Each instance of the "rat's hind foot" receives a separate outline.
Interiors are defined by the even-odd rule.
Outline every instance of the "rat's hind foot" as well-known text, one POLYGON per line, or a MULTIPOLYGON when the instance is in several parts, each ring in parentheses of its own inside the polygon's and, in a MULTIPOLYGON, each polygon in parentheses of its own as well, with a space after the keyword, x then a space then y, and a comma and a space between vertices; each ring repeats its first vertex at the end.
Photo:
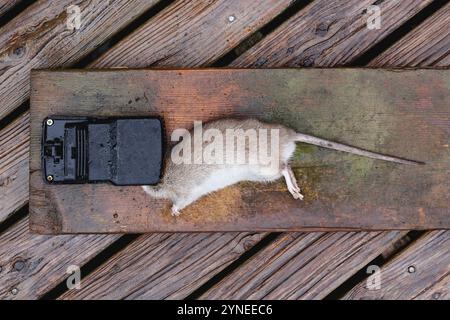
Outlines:
POLYGON ((172 205, 171 210, 171 215, 175 217, 179 216, 181 214, 180 210, 176 205, 172 205))
POLYGON ((303 200, 304 196, 300 193, 300 189, 297 184, 294 173, 289 165, 286 165, 282 170, 281 172, 284 177, 289 191, 293 197, 294 199, 298 199, 303 200))

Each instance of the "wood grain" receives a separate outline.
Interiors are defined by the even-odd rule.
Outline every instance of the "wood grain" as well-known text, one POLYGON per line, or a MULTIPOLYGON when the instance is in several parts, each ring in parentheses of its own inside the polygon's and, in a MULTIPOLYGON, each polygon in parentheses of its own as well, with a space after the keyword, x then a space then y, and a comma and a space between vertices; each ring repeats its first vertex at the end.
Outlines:
POLYGON ((16 108, 29 97, 29 74, 31 69, 69 66, 93 50, 114 34, 123 28, 132 20, 137 17, 155 4, 158 0, 121 0, 112 2, 99 0, 89 1, 81 1, 65 0, 63 1, 38 1, 0 29, 0 119, 16 108), (72 31, 66 27, 67 16, 66 8, 71 5, 78 5, 81 11, 81 29, 72 31))
POLYGON ((341 232, 333 233, 285 233, 267 247, 259 252, 201 296, 200 299, 250 299, 254 300, 267 299, 323 299, 338 286, 381 253, 384 247, 396 240, 405 233, 399 232, 390 232, 388 237, 385 233, 341 232))
MULTIPOLYGON (((172 33, 167 33, 165 37, 170 38, 175 36, 180 29, 184 31, 184 27, 194 37, 200 30, 190 28, 190 23, 199 23, 203 32, 208 35, 215 27, 214 24, 220 22, 223 27, 223 20, 217 20, 211 19, 211 16, 218 16, 221 12, 212 12, 208 9, 203 12, 199 12, 195 19, 185 21, 183 16, 178 15, 176 10, 171 9, 169 14, 165 14, 164 11, 147 22, 139 29, 135 33, 140 36, 134 36, 136 43, 128 41, 124 45, 122 41, 114 47, 117 65, 112 64, 103 66, 108 67, 122 66, 126 63, 132 64, 138 62, 140 58, 147 60, 155 54, 153 43, 158 39, 150 39, 144 43, 146 47, 141 46, 142 52, 131 60, 127 57, 131 54, 127 51, 140 44, 140 40, 152 25, 161 25, 166 19, 175 22, 180 26, 176 30, 172 29, 172 33), (118 55, 116 51, 122 51, 123 55, 118 55)), ((248 27, 257 26, 270 20, 277 13, 267 8, 273 2, 267 1, 257 4, 252 1, 241 1, 246 6, 245 10, 241 10, 240 15, 248 17, 246 21, 239 20, 235 23, 228 26, 229 33, 233 35, 234 41, 239 41, 244 39, 248 33, 243 25, 248 24, 248 27), (267 14, 262 14, 259 16, 253 16, 249 14, 257 9, 258 5, 263 5, 267 10, 267 14), (237 38, 238 33, 240 38, 237 38)), ((32 274, 28 274, 28 279, 24 274, 23 281, 38 281, 34 278, 53 279, 42 291, 49 290, 65 277, 65 270, 55 269, 49 270, 45 270, 45 273, 37 271, 32 274)), ((78 236, 71 237, 65 236, 66 241, 64 253, 58 250, 59 254, 54 260, 55 265, 67 260, 70 255, 74 252, 78 252, 78 236)), ((191 55, 182 54, 184 50, 190 50, 190 45, 194 45, 201 47, 201 43, 197 42, 186 42, 185 38, 185 45, 179 53, 179 65, 194 65, 194 61, 197 57, 194 51, 191 55)), ((31 253, 34 243, 29 240, 30 235, 25 233, 18 232, 19 225, 11 227, 11 234, 17 234, 16 241, 31 253)), ((18 163, 14 167, 14 169, 25 173, 26 179, 21 179, 22 175, 18 175, 18 178, 10 182, 19 185, 28 184, 28 169, 18 163)), ((210 54, 215 57, 223 55, 228 48, 222 45, 223 39, 217 38, 217 47, 223 51, 218 51, 214 50, 214 44, 210 43, 211 47, 210 54)), ((257 237, 251 237, 250 234, 244 233, 239 235, 240 238, 245 238, 244 244, 244 248, 248 249, 255 243, 261 234, 257 237)), ((87 261, 102 249, 100 246, 98 250, 87 251, 85 255, 79 254, 83 261, 87 261)), ((224 1, 209 1, 210 6, 214 6, 222 10, 224 1)), ((116 236, 105 237, 99 236, 101 239, 105 238, 108 244, 112 243, 116 238, 116 236)), ((4 247, 5 252, 9 250, 12 254, 16 249, 13 245, 4 247)), ((11 193, 7 193, 9 201, 16 201, 11 193)), ((18 197, 28 197, 28 191, 16 196, 18 197)), ((163 53, 164 46, 157 48, 159 54, 163 53)), ((209 251, 204 252, 203 250, 197 254, 207 256, 209 251)), ((221 268, 217 268, 215 272, 218 272, 227 265, 223 264, 221 268)), ((51 239, 54 237, 48 237, 40 236, 40 239, 51 239)), ((22 292, 20 297, 26 297, 26 292, 22 292)), ((235 256, 236 253, 228 251, 231 256, 235 256)), ((179 7, 181 2, 176 2, 174 5, 179 7)), ((17 144, 14 150, 19 148, 21 144, 17 144)), ((90 66, 98 67, 95 62, 90 66)), ((201 281, 207 281, 206 275, 201 281)), ((102 58, 103 59, 108 55, 108 51, 102 58)), ((160 37, 159 32, 154 37, 160 37)), ((28 123, 25 130, 29 130, 28 123)), ((18 280, 16 285, 21 285, 18 280)), ((202 5, 207 2, 202 1, 202 5)), ((198 59, 196 63, 201 63, 198 59)), ((223 259, 227 259, 224 254, 223 259)), ((288 1, 282 3, 288 4, 288 1)), ((230 262, 233 259, 228 258, 230 262)))
POLYGON ((112 66, 124 66, 129 68, 156 67, 192 67, 207 66, 232 49, 248 36, 264 25, 290 5, 292 1, 284 0, 240 1, 177 1, 154 18, 151 23, 144 24, 139 30, 122 41, 120 45, 109 50, 107 55, 101 57, 89 66, 93 68, 104 68, 112 66), (228 21, 228 16, 234 16, 235 21, 228 21))
POLYGON ((395 300, 399 299, 403 300, 408 299, 436 299, 448 300, 450 297, 450 232, 444 230, 438 231, 430 232, 423 236, 385 265, 381 267, 380 280, 380 289, 376 290, 368 290, 365 280, 358 284, 345 295, 343 299, 384 299, 395 300))
POLYGON ((0 17, 9 10, 20 2, 22 1, 20 0, 2 0, 2 1, 0 4, 0 17))
POLYGON ((378 67, 419 67, 423 66, 446 67, 450 67, 450 3, 449 3, 431 16, 418 27, 413 30, 403 38, 373 60, 370 65, 378 67))
POLYGON ((352 1, 314 1, 304 9, 295 15, 234 61, 231 66, 240 67, 268 67, 289 66, 293 67, 330 66, 340 66, 348 64, 384 38, 431 2, 431 0, 395 1, 382 1, 378 4, 382 13, 381 29, 373 30, 366 27, 369 16, 367 9, 374 1, 350 0, 352 1))
POLYGON ((79 290, 71 290, 62 295, 59 299, 182 299, 209 279, 225 266, 231 263, 261 239, 262 234, 224 233, 166 234, 150 234, 141 237, 124 250, 109 260, 83 280, 83 288, 79 290))
POLYGON ((43 295, 66 277, 67 267, 71 265, 81 266, 120 236, 115 235, 81 235, 76 237, 70 236, 58 236, 50 237, 30 234, 28 227, 28 219, 24 218, 0 236, 0 265, 3 269, 0 273, 0 299, 37 299, 43 295))
POLYGON ((19 208, 26 204, 28 200, 28 191, 29 187, 28 182, 29 176, 28 172, 29 152, 29 114, 25 113, 0 131, 0 223, 10 216, 19 208))
POLYGON ((45 233, 206 231, 305 230, 372 230, 449 228, 448 203, 450 172, 449 156, 450 116, 449 110, 450 70, 412 70, 404 71, 345 69, 334 70, 310 69, 141 70, 82 71, 37 71, 32 73, 30 165, 30 206, 32 230, 45 233), (183 214, 176 218, 171 217, 168 201, 150 199, 139 186, 121 187, 108 184, 52 185, 44 182, 41 173, 40 143, 43 118, 53 114, 83 116, 157 115, 163 117, 167 138, 175 128, 191 128, 194 120, 206 121, 227 116, 256 117, 290 126, 295 130, 376 151, 425 162, 424 166, 404 166, 307 146, 299 146, 291 163, 305 194, 305 202, 295 201, 287 191, 283 180, 271 184, 243 183, 227 188, 202 199, 184 210, 183 214))

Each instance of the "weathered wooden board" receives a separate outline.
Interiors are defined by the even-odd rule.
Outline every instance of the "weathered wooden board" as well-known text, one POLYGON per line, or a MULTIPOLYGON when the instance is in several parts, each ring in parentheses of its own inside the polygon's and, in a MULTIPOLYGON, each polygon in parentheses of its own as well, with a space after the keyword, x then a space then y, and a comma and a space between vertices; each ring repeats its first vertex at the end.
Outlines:
POLYGON ((28 183, 29 177, 28 171, 29 153, 29 129, 28 124, 30 115, 26 114, 21 116, 0 131, 0 222, 3 221, 28 201, 28 193, 29 187, 28 183))
POLYGON ((70 265, 81 266, 85 263, 94 255, 111 244, 114 240, 118 239, 120 235, 105 235, 53 236, 34 235, 29 232, 29 224, 27 218, 20 221, 13 227, 0 235, 0 264, 1 268, 0 277, 0 299, 35 299, 39 298, 68 276, 67 269, 70 265))
MULTIPOLYGON (((219 1, 196 1, 197 5, 192 6, 193 2, 185 1, 177 1, 148 21, 144 25, 114 47, 114 61, 109 64, 102 62, 102 67, 131 66, 146 61, 150 64, 154 63, 150 59, 165 52, 166 48, 170 48, 168 39, 177 38, 177 43, 182 42, 185 46, 179 45, 179 50, 170 53, 172 63, 177 63, 181 66, 194 66, 202 64, 202 60, 198 58, 198 54, 189 49, 193 47, 202 48, 202 42, 206 35, 211 35, 213 30, 217 30, 217 26, 233 37, 214 37, 214 43, 209 42, 208 50, 211 61, 225 53, 230 48, 223 44, 240 42, 247 36, 249 31, 266 23, 278 13, 274 8, 281 11, 283 7, 271 0, 258 2, 250 1, 241 1, 232 5, 227 1, 219 1), (225 15, 223 19, 216 18, 222 14, 227 6, 234 9, 233 12, 239 12, 238 19, 229 24, 225 15), (190 13, 183 6, 189 6, 190 10, 195 10, 195 14, 190 13), (141 52, 135 53, 133 49, 140 45, 141 52), (165 32, 163 38, 160 32, 153 32, 152 29, 165 32), (172 24, 177 24, 177 28, 168 28, 172 24), (128 37, 133 37, 134 42, 127 41, 128 37), (148 32, 152 32, 152 37, 145 36, 148 32), (251 15, 256 11, 261 15, 251 15), (178 61, 174 62, 173 57, 177 57, 178 61), (180 33, 187 36, 179 37, 180 33), (178 15, 181 11, 185 15, 178 15), (239 19, 241 15, 246 19, 239 19), (147 40, 141 42, 142 37, 147 40)), ((21 291, 20 298, 37 298, 60 282, 66 275, 65 270, 57 268, 42 269, 36 270, 27 269, 22 271, 22 277, 15 282, 16 286, 21 291), (38 296, 32 289, 29 293, 22 288, 33 282, 40 282, 40 279, 47 279, 47 283, 41 289, 38 296)), ((53 265, 64 264, 72 259, 74 252, 78 257, 78 261, 86 262, 117 239, 116 235, 106 236, 97 236, 103 241, 102 246, 92 246, 92 250, 79 251, 79 236, 58 238, 64 240, 64 250, 58 250, 59 255, 51 257, 53 265)), ((16 234, 15 242, 19 243, 23 251, 27 251, 28 260, 42 260, 41 252, 32 250, 36 243, 32 240, 48 241, 47 237, 41 236, 37 238, 31 237, 28 233, 20 232, 21 224, 16 224, 10 228, 10 234, 16 234)), ((8 186, 16 186, 16 191, 22 191, 21 186, 28 185, 28 168, 14 162, 14 170, 20 173, 11 182, 8 186)), ((227 263, 215 268, 213 272, 218 272, 233 260, 238 255, 225 246, 219 255, 228 256, 227 263)), ((250 248, 260 238, 247 233, 243 233, 238 236, 245 239, 244 250, 250 248)), ((6 199, 12 203, 21 199, 28 199, 28 190, 14 196, 12 192, 6 193, 6 199)), ((16 252, 18 245, 8 241, 3 247, 4 252, 16 252)), ((29 123, 25 121, 14 127, 16 131, 29 130, 29 123)), ((200 285, 209 279, 205 276, 199 281, 192 283, 190 290, 194 290, 200 285)), ((196 249, 197 255, 206 256, 210 254, 208 248, 196 249)), ((17 143, 11 150, 28 150, 28 144, 25 149, 23 144, 17 143)), ((100 59, 105 59, 113 50, 108 50, 100 59)), ((100 67, 96 60, 90 66, 96 68, 100 67)), ((160 66, 164 65, 164 59, 156 63, 160 66)), ((288 6, 289 1, 282 1, 283 6, 288 6)), ((229 239, 224 235, 223 240, 224 245, 229 239)), ((206 264, 211 260, 203 259, 206 264)), ((190 236, 186 234, 180 237, 190 236)))
POLYGON ((21 1, 19 0, 2 0, 2 1, 0 4, 0 17, 9 10, 21 1))
POLYGON ((425 21, 420 26, 409 33, 403 38, 374 59, 370 64, 377 67, 420 67, 424 66, 445 67, 450 67, 450 3, 439 10, 425 21))
POLYGON ((97 47, 104 41, 123 28, 132 20, 156 4, 158 0, 122 0, 111 2, 98 0, 90 1, 82 1, 65 0, 61 1, 38 1, 0 29, 0 119, 16 108, 29 97, 29 71, 34 68, 44 68, 68 66, 77 61, 97 47), (81 16, 81 29, 68 30, 67 25, 68 14, 67 10, 70 5, 79 5, 81 16))
POLYGON ((225 1, 221 0, 209 1, 194 1, 184 0, 175 2, 149 23, 142 26, 139 30, 122 41, 120 46, 114 47, 106 54, 88 67, 95 68, 105 68, 112 65, 137 68, 148 67, 196 67, 209 65, 233 48, 251 34, 263 26, 293 3, 287 0, 237 1, 225 1), (230 16, 234 17, 233 21, 228 20, 230 16))
POLYGON ((338 70, 288 69, 244 70, 142 70, 98 71, 38 71, 32 74, 30 201, 32 229, 39 232, 140 232, 163 231, 213 231, 359 229, 366 230, 448 228, 450 149, 448 145, 450 120, 449 105, 449 72, 442 70, 393 71, 344 69, 338 70), (41 122, 50 114, 115 116, 124 115, 159 115, 163 117, 168 136, 176 128, 190 128, 194 120, 205 121, 226 116, 251 116, 285 124, 301 131, 373 150, 427 162, 426 166, 406 166, 377 161, 308 146, 299 146, 293 163, 294 169, 307 199, 302 203, 291 198, 282 182, 269 184, 243 183, 219 192, 192 205, 178 218, 170 217, 168 202, 148 198, 140 187, 119 187, 106 184, 96 185, 49 185, 42 180, 40 154, 41 122))
POLYGON ((345 295, 344 299, 387 299, 391 300, 404 299, 436 299, 448 300, 450 297, 450 231, 439 231, 429 232, 381 268, 379 276, 380 288, 376 289, 373 287, 368 288, 365 280, 358 284, 345 295))
POLYGON ((252 257, 232 273, 202 295, 200 299, 322 299, 332 292, 338 286, 381 253, 384 247, 400 237, 405 232, 390 232, 390 238, 381 233, 373 232, 337 232, 333 233, 285 233, 275 241, 252 257), (367 250, 367 243, 371 243, 372 250, 367 250))
POLYGON ((374 30, 367 27, 370 14, 367 10, 369 6, 375 4, 372 0, 352 1, 314 1, 309 5, 283 24, 276 30, 235 60, 231 65, 237 67, 267 67, 292 66, 296 67, 327 66, 343 66, 351 62, 387 36, 426 6, 432 2, 431 0, 395 1, 380 1, 376 4, 381 8, 382 20, 381 28, 374 30))
POLYGON ((121 252, 83 279, 83 287, 79 290, 68 291, 59 298, 64 299, 180 299, 184 298, 223 268, 235 260, 243 253, 251 248, 255 242, 260 240, 263 234, 229 233, 203 233, 177 234, 160 233, 142 236, 121 252))

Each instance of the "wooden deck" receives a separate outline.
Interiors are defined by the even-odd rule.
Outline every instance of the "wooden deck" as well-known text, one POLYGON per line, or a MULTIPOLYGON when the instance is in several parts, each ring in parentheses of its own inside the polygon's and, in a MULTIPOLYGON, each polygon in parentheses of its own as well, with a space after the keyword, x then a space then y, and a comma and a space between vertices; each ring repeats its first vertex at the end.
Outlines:
POLYGON ((321 67, 446 68, 450 66, 450 4, 440 0, 377 1, 382 13, 381 28, 373 31, 366 27, 368 7, 374 0, 324 1, 260 0, 169 1, 117 0, 108 5, 103 1, 77 1, 81 11, 81 30, 68 31, 66 8, 76 1, 37 1, 31 4, 16 0, 0 4, 0 299, 184 299, 372 299, 450 299, 450 231, 441 230, 429 231, 271 233, 234 232, 228 233, 192 233, 129 235, 79 235, 47 236, 30 234, 28 227, 29 78, 31 69, 70 67, 84 68, 203 67, 321 67), (69 265, 81 266, 82 290, 68 290, 65 283, 69 265), (367 290, 366 285, 369 265, 377 265, 382 272, 379 290, 367 290))

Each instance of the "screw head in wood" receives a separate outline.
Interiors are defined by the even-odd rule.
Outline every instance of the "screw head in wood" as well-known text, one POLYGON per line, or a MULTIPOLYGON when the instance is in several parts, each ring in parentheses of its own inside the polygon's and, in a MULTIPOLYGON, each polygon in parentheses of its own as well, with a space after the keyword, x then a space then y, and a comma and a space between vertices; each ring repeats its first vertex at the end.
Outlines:
POLYGON ((12 287, 11 292, 13 295, 17 295, 19 290, 17 288, 13 288, 12 287))
POLYGON ((48 126, 52 126, 54 122, 53 121, 52 119, 48 119, 47 118, 46 123, 48 126))
POLYGON ((21 271, 25 266, 25 262, 22 260, 17 260, 13 265, 14 270, 19 271, 21 271))
POLYGON ((231 22, 235 21, 236 17, 234 15, 230 15, 228 18, 228 21, 231 22))
POLYGON ((53 176, 51 175, 49 175, 46 177, 47 181, 52 182, 53 180, 53 176))
POLYGON ((409 266, 408 269, 408 273, 415 273, 416 269, 415 266, 409 266))

